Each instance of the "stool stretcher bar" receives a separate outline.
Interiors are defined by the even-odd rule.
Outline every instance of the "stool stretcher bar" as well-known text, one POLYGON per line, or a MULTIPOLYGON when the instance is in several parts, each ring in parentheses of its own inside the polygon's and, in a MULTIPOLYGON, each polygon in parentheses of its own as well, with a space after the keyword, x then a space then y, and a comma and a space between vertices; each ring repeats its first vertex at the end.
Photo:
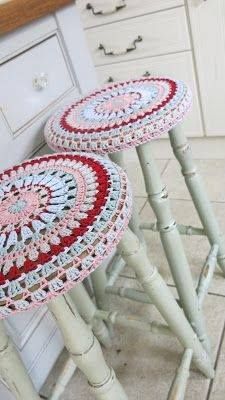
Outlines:
POLYGON ((123 327, 139 329, 153 333, 166 335, 167 336, 174 336, 169 327, 165 324, 160 323, 156 321, 148 322, 150 321, 144 321, 144 319, 141 319, 136 316, 138 315, 123 315, 117 312, 105 311, 97 310, 95 316, 95 318, 105 321, 109 321, 113 324, 123 327))
MULTIPOLYGON (((91 307, 87 310, 85 306, 88 302, 81 300, 88 296, 81 284, 70 292, 70 296, 77 304, 79 311, 92 326, 97 328, 95 332, 100 340, 107 348, 110 344, 107 339, 107 333, 102 325, 96 322, 104 321, 110 324, 147 331, 152 333, 170 336, 174 336, 169 327, 165 324, 159 323, 156 321, 149 322, 139 318, 135 315, 122 315, 117 312, 106 311, 97 309, 90 300, 91 307), (103 335, 98 333, 100 326, 103 330, 103 335)), ((183 400, 189 376, 189 370, 191 363, 193 353, 192 349, 186 349, 183 354, 182 360, 174 379, 167 400, 183 400)), ((197 289, 199 305, 202 306, 204 299, 208 292, 209 286, 213 277, 216 265, 218 249, 218 245, 213 245, 202 268, 197 289)), ((47 400, 58 400, 64 391, 66 386, 74 374, 76 368, 71 358, 68 358, 64 365, 51 395, 47 400)), ((136 289, 121 287, 117 287, 106 285, 105 293, 119 296, 131 300, 147 304, 153 304, 146 293, 136 289)), ((115 257, 120 264, 120 268, 125 263, 118 253, 115 257)), ((108 278, 108 282, 113 282, 116 275, 114 275, 108 278)))
MULTIPOLYGON (((205 236, 206 234, 203 228, 194 227, 190 225, 177 224, 177 228, 180 234, 183 235, 191 236, 194 235, 205 236)), ((142 223, 140 224, 140 228, 143 230, 150 230, 155 232, 159 232, 159 230, 157 222, 153 222, 155 223, 142 223)))

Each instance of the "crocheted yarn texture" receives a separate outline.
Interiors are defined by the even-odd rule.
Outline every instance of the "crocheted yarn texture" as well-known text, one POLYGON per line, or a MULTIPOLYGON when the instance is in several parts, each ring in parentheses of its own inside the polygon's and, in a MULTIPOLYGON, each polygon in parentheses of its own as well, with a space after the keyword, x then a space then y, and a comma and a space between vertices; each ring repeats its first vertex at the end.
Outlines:
POLYGON ((86 97, 65 107, 54 114, 47 123, 45 129, 45 134, 47 142, 53 150, 78 151, 93 152, 103 154, 117 151, 136 146, 149 141, 168 131, 181 122, 189 109, 191 104, 191 93, 187 86, 182 82, 166 78, 141 78, 143 79, 116 83, 103 88, 102 90, 98 90, 86 97))
POLYGON ((28 309, 46 302, 52 297, 71 289, 76 283, 81 281, 92 272, 113 249, 119 241, 128 224, 131 213, 131 196, 130 187, 125 173, 117 166, 110 161, 97 156, 64 153, 47 156, 26 161, 19 165, 0 174, 0 318, 4 318, 10 314, 28 309))

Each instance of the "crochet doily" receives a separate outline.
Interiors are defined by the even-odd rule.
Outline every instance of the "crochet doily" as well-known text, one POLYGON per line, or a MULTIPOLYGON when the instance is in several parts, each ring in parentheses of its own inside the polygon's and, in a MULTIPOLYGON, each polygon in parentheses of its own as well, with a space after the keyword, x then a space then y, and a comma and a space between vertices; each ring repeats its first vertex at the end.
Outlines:
POLYGON ((131 212, 131 194, 126 175, 121 169, 110 161, 97 156, 64 153, 42 157, 27 161, 0 174, 0 319, 12 313, 25 310, 48 301, 52 297, 67 291, 90 274, 115 247, 128 224, 131 212))
POLYGON ((136 146, 149 141, 168 131, 181 122, 189 109, 191 104, 191 93, 188 87, 182 81, 175 81, 168 78, 145 78, 112 84, 94 92, 88 96, 76 102, 71 103, 54 114, 47 123, 45 129, 45 134, 47 142, 53 150, 94 152, 102 154, 113 152, 136 146))

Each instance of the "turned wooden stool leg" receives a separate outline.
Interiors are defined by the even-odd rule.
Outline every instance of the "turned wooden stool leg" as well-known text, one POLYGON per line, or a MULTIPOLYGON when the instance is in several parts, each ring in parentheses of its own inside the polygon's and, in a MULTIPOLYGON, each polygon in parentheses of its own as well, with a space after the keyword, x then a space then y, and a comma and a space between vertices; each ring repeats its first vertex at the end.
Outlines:
POLYGON ((96 337, 100 342, 106 348, 111 346, 111 338, 108 330, 104 322, 98 319, 95 319, 94 316, 97 310, 96 306, 90 298, 87 292, 82 283, 76 285, 73 289, 70 290, 69 295, 76 305, 79 313, 82 317, 86 323, 91 324, 93 332, 96 337))
MULTIPOLYGON (((140 224, 138 212, 134 200, 133 205, 132 212, 132 216, 130 220, 129 225, 130 229, 132 230, 142 243, 146 243, 145 242, 144 236, 140 228, 140 224)), ((119 152, 109 154, 110 159, 118 165, 127 173, 127 174, 129 178, 129 174, 127 170, 126 164, 124 160, 124 153, 123 151, 119 151, 119 152)))
POLYGON ((180 128, 177 127, 169 132, 170 141, 175 155, 181 166, 183 175, 194 204, 211 245, 215 244, 215 243, 219 245, 218 258, 218 262, 225 275, 225 241, 224 237, 221 233, 220 229, 211 204, 207 195, 201 176, 199 175, 193 159, 191 148, 184 134, 180 128))
POLYGON ((206 333, 205 325, 194 286, 189 266, 183 247, 180 235, 177 228, 176 223, 171 213, 167 190, 161 180, 159 171, 151 154, 151 147, 149 142, 138 147, 137 151, 142 169, 149 201, 152 208, 156 216, 161 239, 164 250, 171 270, 184 311, 191 324, 205 348, 209 351, 210 345, 206 333))
POLYGON ((35 389, 21 360, 19 355, 6 331, 4 325, 2 321, 0 321, 0 377, 1 377, 17 400, 41 400, 35 389))
POLYGON ((204 349, 190 325, 180 307, 179 307, 170 290, 158 272, 156 268, 151 265, 147 255, 145 247, 140 243, 138 239, 131 230, 127 230, 118 246, 128 265, 135 271, 137 278, 152 301, 182 344, 185 348, 189 348, 193 350, 193 359, 196 365, 207 377, 212 378, 214 373, 210 358, 208 354, 204 349))
POLYGON ((69 297, 58 296, 49 303, 48 306, 51 312, 52 312, 63 335, 65 344, 70 354, 76 365, 80 368, 87 378, 95 398, 99 400, 126 400, 128 399, 122 387, 118 381, 113 370, 108 367, 105 361, 99 344, 92 332, 84 322, 78 313, 73 303, 69 301, 69 297))

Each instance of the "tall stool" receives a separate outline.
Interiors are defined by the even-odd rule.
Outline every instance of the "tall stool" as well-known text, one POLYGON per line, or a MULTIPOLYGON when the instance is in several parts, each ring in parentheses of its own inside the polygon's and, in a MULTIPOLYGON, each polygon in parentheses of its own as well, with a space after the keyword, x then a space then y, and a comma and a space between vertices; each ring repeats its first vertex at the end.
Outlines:
MULTIPOLYGON (((134 270, 146 293, 168 323, 164 330, 174 333, 188 352, 190 352, 197 367, 208 377, 213 377, 214 371, 209 357, 157 269, 150 264, 145 248, 131 230, 126 230, 131 214, 131 193, 126 174, 117 166, 107 159, 98 156, 63 153, 37 158, 23 163, 5 171, 0 174, 0 224, 1 228, 0 243, 0 318, 3 319, 13 314, 46 304, 53 314, 64 337, 65 344, 73 360, 86 376, 96 399, 103 400, 126 400, 127 396, 115 376, 113 370, 106 365, 99 344, 91 331, 84 322, 67 292, 95 270, 117 245, 125 260, 134 270)), ((10 388, 18 400, 25 399, 25 391, 26 381, 20 382, 21 375, 17 368, 13 371, 14 383, 10 388), (21 388, 19 395, 17 387, 21 388)), ((105 319, 105 313, 99 309, 97 318, 105 319)), ((37 400, 37 394, 31 394, 28 399, 37 400)), ((0 365, 4 361, 0 351, 0 365)), ((7 382, 7 369, 4 378, 7 382)), ((9 367, 11 374, 13 366, 9 367)))
MULTIPOLYGON (((212 246, 215 244, 219 244, 218 260, 222 268, 225 253, 224 248, 224 243, 210 204, 191 157, 190 148, 181 132, 177 126, 181 122, 191 106, 191 94, 187 86, 180 81, 175 81, 168 78, 142 78, 142 79, 111 84, 101 90, 97 90, 86 97, 65 107, 50 118, 45 128, 46 140, 50 147, 56 150, 75 151, 85 151, 103 154, 109 154, 113 160, 125 168, 122 151, 132 147, 136 147, 143 173, 149 202, 152 207, 157 219, 157 227, 153 224, 146 224, 142 227, 159 231, 162 243, 179 295, 184 310, 200 340, 209 352, 210 346, 206 333, 202 312, 180 236, 179 229, 171 213, 167 190, 161 180, 159 171, 151 153, 150 141, 169 131, 172 145, 177 156, 182 165, 183 173, 204 227, 212 246)), ((104 282, 104 276, 98 273, 96 277, 104 282)), ((133 227, 138 224, 137 217, 135 217, 133 227)), ((186 232, 190 230, 182 228, 186 232)))

